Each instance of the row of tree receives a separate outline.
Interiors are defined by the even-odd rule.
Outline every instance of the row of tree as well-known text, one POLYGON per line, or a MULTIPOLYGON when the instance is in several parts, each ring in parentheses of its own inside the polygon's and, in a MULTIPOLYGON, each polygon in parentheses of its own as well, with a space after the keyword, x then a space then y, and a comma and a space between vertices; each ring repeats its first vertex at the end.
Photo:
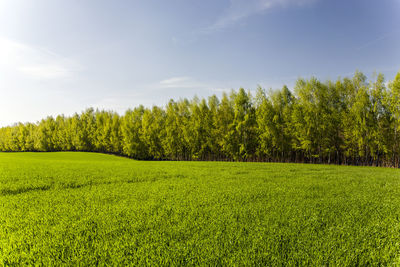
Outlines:
POLYGON ((292 93, 285 85, 281 90, 268 91, 258 88, 254 96, 242 89, 223 95, 221 99, 214 95, 207 99, 178 100, 170 100, 164 109, 155 105, 152 109, 139 106, 121 116, 115 112, 90 109, 70 117, 60 116, 47 118, 37 123, 18 124, 0 129, 0 151, 92 151, 118 154, 138 159, 259 161, 328 163, 361 165, 400 166, 400 73, 386 86, 383 75, 379 74, 373 82, 367 82, 366 76, 357 71, 353 77, 323 82, 315 78, 298 80, 292 93))

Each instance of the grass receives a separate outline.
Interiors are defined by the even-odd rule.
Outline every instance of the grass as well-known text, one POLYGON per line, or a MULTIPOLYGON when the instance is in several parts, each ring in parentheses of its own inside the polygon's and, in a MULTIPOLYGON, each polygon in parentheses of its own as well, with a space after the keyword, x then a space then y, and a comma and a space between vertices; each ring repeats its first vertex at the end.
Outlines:
POLYGON ((55 153, 0 153, 0 265, 233 265, 311 265, 315 266, 400 265, 400 171, 395 169, 316 165, 212 162, 152 162, 136 161, 109 155, 86 153, 59 152, 55 153))

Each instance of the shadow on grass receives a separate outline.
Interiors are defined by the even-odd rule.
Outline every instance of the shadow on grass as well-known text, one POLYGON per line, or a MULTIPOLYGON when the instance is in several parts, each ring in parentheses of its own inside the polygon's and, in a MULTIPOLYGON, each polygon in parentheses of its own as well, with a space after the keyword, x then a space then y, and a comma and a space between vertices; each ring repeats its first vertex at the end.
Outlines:
POLYGON ((117 180, 111 181, 95 182, 91 181, 87 183, 77 183, 73 182, 65 183, 55 184, 40 186, 23 187, 14 189, 9 188, 5 188, 0 190, 0 196, 4 196, 17 195, 25 193, 33 192, 38 191, 45 191, 53 189, 77 189, 85 187, 90 187, 102 185, 121 184, 141 183, 144 182, 153 182, 157 179, 152 180, 142 179, 129 179, 127 180, 117 180))
POLYGON ((16 195, 28 192, 35 191, 45 191, 51 189, 51 186, 49 185, 45 185, 45 186, 27 187, 20 188, 14 189, 8 189, 10 188, 3 189, 0 191, 1 193, 1 195, 16 195))

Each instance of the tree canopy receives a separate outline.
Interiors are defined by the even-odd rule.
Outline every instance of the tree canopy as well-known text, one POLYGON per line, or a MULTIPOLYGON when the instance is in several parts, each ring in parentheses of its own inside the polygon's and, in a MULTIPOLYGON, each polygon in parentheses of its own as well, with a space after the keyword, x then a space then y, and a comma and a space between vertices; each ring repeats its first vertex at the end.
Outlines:
POLYGON ((36 123, 19 123, 12 126, 0 128, 0 151, 88 151, 118 154, 138 159, 159 160, 224 160, 247 161, 300 162, 387 166, 400 167, 400 71, 392 82, 386 83, 382 74, 375 75, 374 81, 368 82, 366 76, 359 71, 352 77, 323 82, 315 78, 298 80, 292 92, 285 86, 279 90, 266 90, 259 87, 254 94, 241 88, 237 91, 232 90, 229 94, 224 93, 220 99, 214 95, 205 100, 196 97, 192 99, 170 100, 164 108, 156 106, 149 108, 141 106, 131 109, 120 115, 113 111, 95 110, 91 108, 69 117, 64 116, 48 117, 36 123))

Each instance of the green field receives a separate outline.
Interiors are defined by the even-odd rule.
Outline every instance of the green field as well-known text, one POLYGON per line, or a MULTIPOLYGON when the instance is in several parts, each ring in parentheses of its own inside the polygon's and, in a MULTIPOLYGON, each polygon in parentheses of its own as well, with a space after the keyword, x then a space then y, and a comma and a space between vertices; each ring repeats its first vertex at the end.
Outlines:
POLYGON ((56 153, 0 153, 0 265, 26 264, 45 265, 105 265, 256 265, 311 265, 315 266, 338 265, 400 265, 400 171, 395 169, 317 165, 214 162, 156 162, 136 161, 119 157, 94 153, 60 152, 56 153))

